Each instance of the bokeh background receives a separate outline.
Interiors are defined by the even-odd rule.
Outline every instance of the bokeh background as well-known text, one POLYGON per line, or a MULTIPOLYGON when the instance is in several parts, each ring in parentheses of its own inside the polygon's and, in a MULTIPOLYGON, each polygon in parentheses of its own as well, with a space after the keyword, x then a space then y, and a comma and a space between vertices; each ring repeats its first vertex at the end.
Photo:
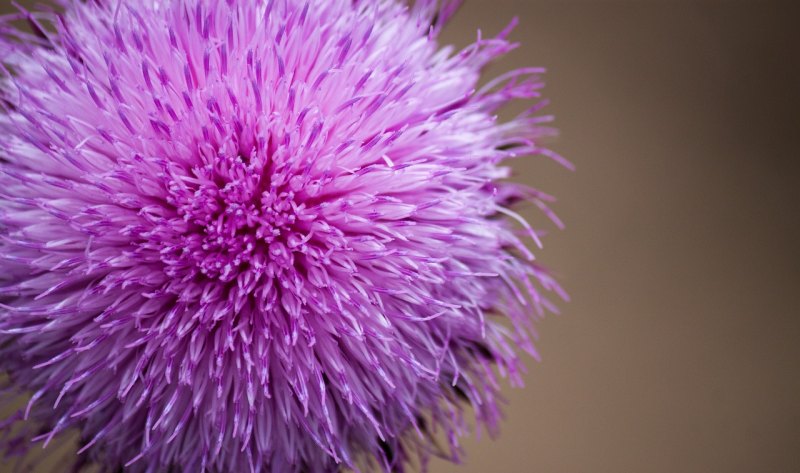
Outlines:
MULTIPOLYGON (((757 0, 468 0, 444 34, 444 41, 463 47, 473 40, 479 27, 486 37, 497 33, 516 15, 522 21, 512 37, 524 45, 489 70, 491 76, 520 66, 547 66, 548 95, 562 135, 548 144, 578 166, 574 174, 540 158, 524 158, 515 163, 517 178, 561 198, 555 207, 568 229, 557 232, 530 208, 522 213, 551 230, 539 259, 554 268, 574 300, 540 325, 541 364, 530 360, 526 389, 508 391, 507 417, 499 439, 467 440, 465 465, 457 467, 435 460, 431 473, 782 472, 800 473, 800 103, 800 2, 757 0)), ((7 0, 1 0, 3 12, 14 9, 7 0)))

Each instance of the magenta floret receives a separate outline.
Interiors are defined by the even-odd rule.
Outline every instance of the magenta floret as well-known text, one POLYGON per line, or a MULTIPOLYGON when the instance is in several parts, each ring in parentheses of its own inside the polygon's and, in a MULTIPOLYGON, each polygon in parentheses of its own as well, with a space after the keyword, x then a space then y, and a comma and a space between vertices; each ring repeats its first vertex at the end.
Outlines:
POLYGON ((323 473, 344 468, 401 471, 411 462, 434 455, 458 456, 458 439, 468 431, 463 406, 471 405, 479 424, 495 430, 498 418, 499 375, 520 382, 519 348, 536 355, 530 338, 533 318, 554 309, 544 293, 561 291, 520 239, 540 236, 508 207, 519 199, 532 201, 550 216, 548 195, 505 180, 510 174, 503 160, 522 155, 558 156, 539 145, 548 117, 536 115, 543 102, 507 124, 496 121, 496 109, 513 100, 539 98, 541 69, 522 69, 478 87, 481 68, 513 47, 502 35, 478 41, 459 53, 438 46, 437 34, 458 3, 421 0, 412 5, 392 0, 169 0, 63 1, 58 11, 21 12, 0 20, 0 102, 0 369, 6 372, 6 399, 32 394, 26 406, 6 422, 6 454, 24 455, 33 440, 48 443, 77 428, 81 449, 73 464, 99 463, 103 471, 323 473), (18 20, 28 20, 32 34, 17 28, 18 20), (432 441, 443 433, 449 447, 432 441))

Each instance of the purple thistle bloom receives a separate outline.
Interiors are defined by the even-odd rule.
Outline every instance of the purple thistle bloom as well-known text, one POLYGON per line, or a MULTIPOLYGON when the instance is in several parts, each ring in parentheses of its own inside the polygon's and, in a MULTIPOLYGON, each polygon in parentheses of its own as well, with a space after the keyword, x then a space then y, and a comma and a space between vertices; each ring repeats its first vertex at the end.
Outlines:
POLYGON ((521 238, 539 236, 508 206, 523 198, 550 214, 547 195, 507 181, 506 158, 536 154, 562 159, 538 145, 547 117, 535 115, 543 103, 508 123, 497 123, 495 111, 510 100, 540 97, 539 69, 518 70, 478 87, 481 67, 514 47, 505 36, 479 40, 458 54, 437 45, 437 34, 458 3, 419 0, 411 6, 395 0, 236 0, 63 1, 63 11, 20 13, 1 19, 0 147, 0 369, 6 372, 5 402, 28 395, 27 405, 5 422, 7 455, 24 455, 33 441, 60 441, 70 429, 80 432, 80 450, 73 465, 100 464, 103 471, 332 472, 340 469, 402 471, 411 462, 440 454, 458 460, 458 439, 468 431, 464 406, 472 406, 478 423, 493 432, 498 422, 499 376, 521 383, 518 348, 537 356, 530 339, 533 318, 554 309, 543 293, 562 292, 547 272, 535 264, 521 238), (28 20, 32 34, 16 29, 16 20, 28 20))

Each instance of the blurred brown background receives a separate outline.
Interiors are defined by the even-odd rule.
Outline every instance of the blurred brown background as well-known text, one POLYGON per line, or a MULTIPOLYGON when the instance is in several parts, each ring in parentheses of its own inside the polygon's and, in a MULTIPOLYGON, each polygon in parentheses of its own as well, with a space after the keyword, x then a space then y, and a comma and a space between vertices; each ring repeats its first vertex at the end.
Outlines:
MULTIPOLYGON (((562 135, 550 145, 578 165, 574 174, 551 163, 529 157, 517 163, 518 178, 560 197, 556 208, 568 228, 547 238, 540 259, 555 269, 573 298, 560 316, 551 316, 540 326, 542 363, 531 362, 525 390, 508 390, 507 418, 500 439, 468 440, 465 467, 433 462, 432 473, 800 472, 800 306, 797 295, 800 284, 800 163, 800 9, 796 2, 744 1, 468 0, 446 31, 445 41, 464 47, 481 27, 485 35, 497 34, 515 14, 522 20, 513 37, 524 45, 490 70, 491 75, 519 66, 538 65, 549 67, 547 95, 562 135)), ((523 213, 549 228, 532 209, 523 213)))

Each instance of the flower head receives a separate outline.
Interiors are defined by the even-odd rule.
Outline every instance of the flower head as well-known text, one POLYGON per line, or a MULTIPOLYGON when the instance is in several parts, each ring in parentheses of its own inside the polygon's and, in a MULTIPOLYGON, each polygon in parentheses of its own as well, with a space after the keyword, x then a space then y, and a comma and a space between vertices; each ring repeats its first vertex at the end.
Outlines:
POLYGON ((26 406, 6 423, 25 419, 5 444, 9 454, 23 454, 32 440, 47 443, 76 428, 81 442, 75 465, 98 462, 104 471, 321 472, 364 466, 399 472, 408 462, 434 454, 456 455, 466 424, 462 406, 471 405, 479 422, 493 430, 498 420, 498 374, 519 381, 518 347, 533 353, 531 317, 553 308, 542 293, 560 289, 525 247, 519 229, 538 241, 538 234, 508 208, 515 200, 528 199, 547 212, 547 195, 507 181, 506 158, 535 154, 558 157, 537 144, 547 118, 534 115, 541 105, 504 124, 493 113, 512 99, 539 97, 539 69, 515 70, 479 88, 481 67, 514 47, 501 36, 480 40, 459 53, 438 46, 437 34, 457 3, 420 0, 411 5, 395 0, 235 0, 64 1, 59 11, 22 12, 0 20, 0 99, 5 111, 0 116, 0 364, 12 396, 33 393, 26 406), (451 448, 437 448, 430 438, 444 433, 451 448), (15 28, 15 20, 28 20, 32 34, 15 28))

